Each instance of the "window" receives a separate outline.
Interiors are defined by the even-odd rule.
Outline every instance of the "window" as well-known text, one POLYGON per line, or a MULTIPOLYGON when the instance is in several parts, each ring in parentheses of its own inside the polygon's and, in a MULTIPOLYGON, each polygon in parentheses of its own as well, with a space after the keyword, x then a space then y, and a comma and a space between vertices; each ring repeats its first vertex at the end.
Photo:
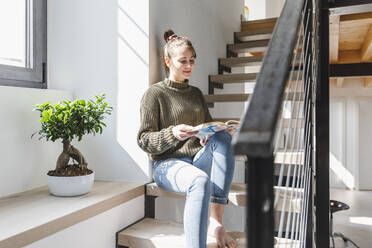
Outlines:
POLYGON ((39 88, 47 88, 46 79, 46 17, 46 0, 0 0, 0 32, 1 36, 0 41, 0 85, 39 88))

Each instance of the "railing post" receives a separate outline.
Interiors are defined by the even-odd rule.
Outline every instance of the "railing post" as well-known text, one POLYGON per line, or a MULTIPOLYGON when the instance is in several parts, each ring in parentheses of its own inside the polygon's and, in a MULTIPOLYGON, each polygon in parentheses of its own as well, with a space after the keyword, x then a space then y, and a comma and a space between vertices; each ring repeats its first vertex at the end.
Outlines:
POLYGON ((315 42, 316 60, 316 93, 315 116, 315 173, 315 186, 316 232, 315 238, 317 248, 329 248, 329 151, 330 153, 329 144, 329 76, 328 72, 329 68, 329 17, 328 0, 316 0, 315 13, 318 15, 317 22, 315 42))
POLYGON ((246 222, 249 235, 247 238, 249 247, 272 248, 274 244, 274 226, 273 203, 273 164, 274 160, 273 157, 263 158, 254 158, 250 157, 246 165, 247 170, 246 177, 247 175, 247 196, 246 200, 247 212, 247 217, 246 222))

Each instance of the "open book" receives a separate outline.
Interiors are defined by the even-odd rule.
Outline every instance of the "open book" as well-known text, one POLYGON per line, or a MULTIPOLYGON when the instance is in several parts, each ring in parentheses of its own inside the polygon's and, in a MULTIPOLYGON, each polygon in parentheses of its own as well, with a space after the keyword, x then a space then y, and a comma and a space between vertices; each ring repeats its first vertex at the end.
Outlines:
POLYGON ((194 127, 191 131, 198 131, 198 132, 195 136, 199 137, 201 139, 207 139, 213 135, 217 132, 219 132, 229 128, 233 130, 234 132, 238 130, 238 127, 240 123, 239 121, 231 120, 230 120, 226 122, 219 122, 219 121, 204 123, 194 127))

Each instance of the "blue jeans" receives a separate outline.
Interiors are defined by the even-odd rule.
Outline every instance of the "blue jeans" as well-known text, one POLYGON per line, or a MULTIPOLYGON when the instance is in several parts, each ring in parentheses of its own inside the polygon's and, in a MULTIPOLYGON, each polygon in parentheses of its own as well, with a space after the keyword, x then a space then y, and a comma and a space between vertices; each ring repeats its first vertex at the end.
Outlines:
POLYGON ((220 204, 228 204, 228 196, 234 171, 235 160, 231 144, 232 136, 228 133, 223 131, 217 133, 210 138, 208 142, 194 157, 172 158, 155 161, 153 165, 153 176, 155 181, 159 187, 167 191, 180 194, 186 194, 186 200, 184 212, 184 226, 187 248, 205 248, 206 246, 208 219, 209 201, 220 204))

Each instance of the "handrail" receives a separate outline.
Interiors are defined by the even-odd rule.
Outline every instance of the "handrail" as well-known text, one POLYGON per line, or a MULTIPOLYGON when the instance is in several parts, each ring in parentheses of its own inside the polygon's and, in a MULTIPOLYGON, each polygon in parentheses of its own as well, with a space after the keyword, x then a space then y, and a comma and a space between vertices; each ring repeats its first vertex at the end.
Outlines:
POLYGON ((256 85, 249 106, 242 119, 243 120, 237 136, 233 140, 235 154, 257 157, 268 157, 272 156, 273 152, 272 148, 277 120, 281 105, 283 94, 289 73, 289 68, 292 60, 298 28, 301 18, 301 11, 304 4, 304 0, 287 0, 284 6, 281 14, 277 22, 263 62, 262 68, 256 80, 256 85))
MULTIPOLYGON (((293 64, 293 56, 298 50, 300 40, 306 41, 308 37, 298 37, 299 31, 303 31, 303 25, 304 7, 308 8, 309 0, 302 0, 287 0, 278 19, 258 76, 256 80, 256 85, 248 107, 241 119, 242 123, 237 134, 233 140, 234 151, 236 155, 246 155, 248 159, 246 163, 246 174, 247 208, 246 231, 248 239, 247 247, 252 248, 261 247, 270 248, 274 247, 274 203, 274 182, 273 178, 275 162, 274 157, 274 144, 277 132, 277 125, 280 111, 283 107, 282 103, 289 100, 284 98, 284 94, 290 73, 291 82, 295 63, 293 64)), ((281 210, 280 223, 277 240, 288 239, 288 227, 285 231, 286 236, 282 235, 282 226, 287 198, 293 196, 293 190, 302 190, 307 196, 309 187, 303 184, 304 180, 308 178, 311 170, 311 166, 306 166, 306 174, 303 168, 297 178, 301 180, 300 188, 293 187, 290 196, 285 195, 281 210)), ((300 239, 297 232, 293 241, 303 240, 303 228, 306 223, 304 220, 308 217, 306 205, 302 204, 301 215, 292 226, 296 226, 296 230, 300 230, 301 235, 300 239)), ((281 164, 279 182, 283 181, 283 164, 281 164)), ((276 196, 281 193, 279 188, 276 192, 276 196)), ((297 73, 297 83, 301 74, 297 73)), ((285 185, 289 185, 288 176, 285 185)), ((301 62, 308 59, 300 58, 301 62)), ((308 80, 302 80, 303 85, 308 80)), ((288 173, 292 172, 289 168, 288 173)), ((302 50, 306 50, 303 46, 302 50)))

